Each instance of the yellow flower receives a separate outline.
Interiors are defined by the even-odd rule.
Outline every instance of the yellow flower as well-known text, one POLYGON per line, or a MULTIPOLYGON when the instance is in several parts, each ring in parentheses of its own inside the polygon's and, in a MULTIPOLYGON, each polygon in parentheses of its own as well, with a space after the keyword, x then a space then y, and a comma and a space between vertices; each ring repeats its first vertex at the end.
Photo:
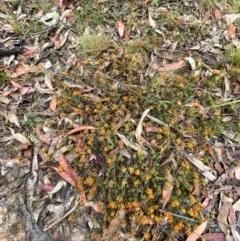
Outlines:
POLYGON ((145 174, 145 178, 147 181, 151 179, 151 175, 147 174, 145 174))
POLYGON ((128 183, 127 182, 125 178, 122 182, 122 186, 124 186, 128 183))
POLYGON ((129 169, 130 174, 133 174, 134 172, 134 168, 132 167, 127 168, 129 169))
POLYGON ((134 186, 138 186, 140 183, 140 181, 138 180, 136 180, 132 183, 134 183, 134 186))
POLYGON ((144 239, 149 240, 150 238, 150 234, 145 232, 144 232, 143 236, 144 234, 144 239))
POLYGON ((110 180, 108 184, 108 185, 110 188, 114 186, 114 181, 112 180, 110 180))
POLYGON ((91 186, 95 183, 94 182, 93 178, 89 177, 85 180, 85 182, 84 183, 89 186, 91 186))
POLYGON ((187 145, 188 148, 192 150, 194 149, 195 145, 193 142, 188 142, 187 145))
POLYGON ((168 222, 168 223, 172 223, 173 222, 173 218, 172 214, 168 213, 170 212, 165 212, 164 215, 168 222))
POLYGON ((139 176, 141 172, 138 168, 135 172, 135 175, 139 176))
POLYGON ((184 226, 185 225, 181 222, 183 221, 180 222, 175 225, 174 226, 174 230, 175 232, 179 232, 184 226))
POLYGON ((117 207, 117 206, 116 202, 111 201, 108 205, 109 208, 112 209, 116 209, 117 207))
POLYGON ((184 88, 185 86, 186 85, 182 82, 180 82, 179 85, 180 88, 184 88))
POLYGON ((58 172, 61 172, 59 173, 63 172, 63 167, 59 165, 57 168, 58 172))
POLYGON ((182 193, 181 190, 178 189, 176 192, 179 197, 182 193))
POLYGON ((148 196, 148 199, 153 199, 154 197, 154 195, 152 189, 148 188, 147 188, 146 192, 148 196))
POLYGON ((192 232, 191 225, 188 225, 185 230, 186 235, 190 235, 192 232))
POLYGON ((174 200, 171 202, 171 206, 174 207, 178 207, 179 205, 179 201, 175 200, 174 200))
POLYGON ((193 195, 189 195, 189 199, 192 204, 196 203, 196 200, 194 196, 193 195))
POLYGON ((181 106, 182 104, 180 100, 178 100, 177 103, 177 105, 181 106))
POLYGON ((152 214, 154 211, 155 210, 154 207, 150 207, 149 209, 149 213, 152 214))

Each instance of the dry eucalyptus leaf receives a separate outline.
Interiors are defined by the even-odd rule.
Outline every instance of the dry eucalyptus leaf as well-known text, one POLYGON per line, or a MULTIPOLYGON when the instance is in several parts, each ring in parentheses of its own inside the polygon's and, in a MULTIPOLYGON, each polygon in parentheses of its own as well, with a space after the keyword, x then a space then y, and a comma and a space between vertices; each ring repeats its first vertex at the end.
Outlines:
POLYGON ((162 194, 163 205, 162 209, 164 209, 165 205, 166 206, 170 199, 172 194, 173 188, 173 178, 169 170, 167 174, 167 179, 166 181, 167 183, 163 189, 162 194))
POLYGON ((120 37, 123 37, 124 31, 124 24, 122 20, 119 20, 118 23, 118 30, 120 37))
POLYGON ((19 63, 16 67, 14 73, 12 73, 11 78, 17 78, 18 76, 31 72, 29 73, 39 72, 43 70, 43 69, 42 65, 38 64, 40 65, 31 66, 21 63, 19 63))
POLYGON ((225 202, 227 203, 222 203, 221 208, 220 208, 218 213, 219 213, 217 218, 218 224, 221 229, 225 234, 225 235, 227 234, 228 226, 228 222, 227 220, 230 208, 232 207, 232 203, 230 202, 225 202))
POLYGON ((50 27, 54 26, 55 25, 59 22, 60 16, 56 11, 54 11, 56 12, 48 13, 41 18, 40 21, 41 22, 46 25, 50 27))
POLYGON ((211 181, 215 181, 216 179, 216 177, 210 172, 211 170, 211 168, 205 165, 198 159, 191 154, 186 154, 187 159, 200 170, 201 170, 203 175, 208 179, 211 181))
POLYGON ((142 131, 142 126, 144 118, 147 116, 150 110, 151 109, 146 109, 148 110, 145 110, 141 117, 141 118, 137 126, 136 131, 136 135, 135 133, 137 141, 139 142, 141 137, 142 131))
POLYGON ((200 237, 201 235, 204 231, 207 225, 207 221, 204 222, 195 229, 188 237, 186 241, 197 241, 200 237))
POLYGON ((106 241, 111 239, 110 238, 117 232, 117 231, 121 226, 121 224, 125 216, 125 211, 124 209, 120 209, 116 214, 114 218, 111 221, 107 229, 103 234, 102 240, 106 241))
POLYGON ((9 120, 12 124, 13 123, 18 127, 20 127, 20 124, 17 116, 15 116, 17 115, 11 112, 9 113, 8 114, 8 122, 9 120))
POLYGON ((31 143, 28 138, 23 135, 24 134, 19 133, 15 133, 15 130, 11 128, 9 128, 10 131, 13 137, 20 142, 20 143, 25 144, 31 145, 31 143))

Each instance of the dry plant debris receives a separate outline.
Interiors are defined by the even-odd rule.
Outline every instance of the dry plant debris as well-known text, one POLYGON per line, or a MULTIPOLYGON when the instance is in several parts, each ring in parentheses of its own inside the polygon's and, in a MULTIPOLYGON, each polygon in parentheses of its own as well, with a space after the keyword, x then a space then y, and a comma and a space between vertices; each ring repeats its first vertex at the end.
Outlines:
POLYGON ((1 121, 0 144, 0 240, 122 240, 182 241, 208 240, 219 241, 240 240, 240 163, 240 98, 240 2, 231 0, 227 1, 155 1, 66 0, 11 1, 3 0, 0 9, 0 117, 1 121))

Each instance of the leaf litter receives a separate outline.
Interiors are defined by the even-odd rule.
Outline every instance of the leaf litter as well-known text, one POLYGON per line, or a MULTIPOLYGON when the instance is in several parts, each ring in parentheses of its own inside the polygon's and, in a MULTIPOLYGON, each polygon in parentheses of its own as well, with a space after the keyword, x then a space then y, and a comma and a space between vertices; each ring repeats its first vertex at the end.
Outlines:
POLYGON ((70 1, 59 1, 49 2, 41 0, 37 6, 32 0, 17 7, 5 1, 0 11, 1 68, 0 73, 0 114, 2 120, 0 154, 1 177, 0 184, 0 197, 4 198, 0 212, 0 238, 8 240, 7 230, 13 227, 16 214, 25 221, 22 234, 10 233, 11 240, 21 240, 21 235, 26 239, 27 231, 31 240, 80 240, 114 240, 121 235, 123 240, 196 240, 201 237, 208 240, 239 240, 239 217, 240 173, 238 165, 239 153, 239 42, 238 38, 239 14, 229 7, 200 3, 175 2, 160 5, 157 1, 136 2, 125 1, 114 4, 109 1, 84 2, 70 1), (74 229, 74 223, 93 223, 90 233, 87 229, 81 231, 74 229), (65 231, 60 227, 64 222, 67 226, 65 231), (7 20, 7 16, 11 12, 11 20, 7 20), (19 202, 22 208, 17 210, 19 202), (24 20, 27 15, 29 22, 24 20), (13 221, 6 224, 5 220, 13 221))

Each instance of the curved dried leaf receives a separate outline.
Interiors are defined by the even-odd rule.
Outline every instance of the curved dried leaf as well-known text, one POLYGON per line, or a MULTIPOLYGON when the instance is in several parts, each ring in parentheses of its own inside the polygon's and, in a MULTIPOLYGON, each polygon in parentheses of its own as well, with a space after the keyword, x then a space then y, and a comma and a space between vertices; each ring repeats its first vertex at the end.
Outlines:
POLYGON ((8 120, 12 123, 13 123, 18 127, 20 127, 20 124, 17 116, 16 115, 16 114, 10 112, 9 114, 8 112, 8 120))
POLYGON ((0 95, 0 102, 4 103, 5 104, 9 104, 10 102, 10 100, 4 96, 2 95, 0 95))
POLYGON ((147 152, 140 147, 140 146, 132 144, 125 136, 119 133, 116 134, 119 136, 119 137, 127 147, 129 147, 137 151, 139 151, 143 152, 144 155, 147 155, 147 152))
POLYGON ((123 37, 124 31, 124 24, 122 20, 119 20, 118 23, 118 30, 120 37, 123 37))
POLYGON ((53 190, 54 186, 55 185, 49 184, 40 184, 36 187, 39 189, 44 191, 48 191, 48 192, 53 190))
POLYGON ((15 133, 15 130, 11 128, 9 128, 11 133, 14 138, 20 142, 20 143, 25 144, 31 145, 31 143, 29 139, 22 134, 20 133, 15 133))
POLYGON ((93 208, 96 212, 101 213, 103 212, 103 203, 101 202, 96 202, 98 203, 87 201, 85 201, 84 204, 84 206, 89 206, 93 208))
POLYGON ((229 37, 233 39, 234 38, 236 37, 236 28, 234 24, 232 23, 230 23, 227 28, 227 32, 229 37))
POLYGON ((54 92, 54 90, 52 89, 42 88, 39 83, 38 80, 37 80, 35 84, 36 89, 41 93, 48 93, 53 94, 54 92))
POLYGON ((56 3, 61 9, 65 9, 66 7, 66 6, 63 2, 65 1, 62 0, 55 0, 56 3))
POLYGON ((42 133, 41 135, 41 131, 40 129, 42 124, 41 123, 37 125, 36 130, 36 134, 38 139, 49 145, 52 145, 52 141, 55 136, 51 133, 47 133, 43 135, 42 133))
POLYGON ((114 235, 121 226, 121 224, 125 216, 125 211, 124 209, 120 209, 116 214, 115 216, 111 221, 108 227, 104 233, 103 234, 102 240, 105 240, 106 241, 110 239, 112 235, 114 235))
POLYGON ((58 171, 60 170, 56 167, 52 167, 63 179, 73 186, 76 187, 76 181, 74 180, 73 179, 69 174, 64 171, 58 171))
POLYGON ((16 67, 14 73, 12 73, 11 78, 16 78, 21 75, 31 72, 39 72, 43 70, 43 65, 42 67, 39 63, 39 65, 31 66, 21 63, 19 63, 16 67))
POLYGON ((169 170, 167 173, 167 180, 166 178, 167 183, 166 183, 164 188, 162 192, 163 208, 163 210, 165 206, 166 206, 170 199, 172 194, 173 188, 173 178, 169 170))
POLYGON ((56 111, 57 103, 57 99, 55 98, 51 100, 50 103, 50 109, 55 112, 56 111))
POLYGON ((53 194, 57 192, 61 189, 66 186, 66 182, 62 180, 61 180, 59 181, 58 182, 56 186, 53 186, 55 187, 51 190, 50 194, 53 194))
POLYGON ((159 72, 163 72, 174 71, 179 69, 185 66, 186 65, 186 61, 182 60, 180 60, 180 61, 165 65, 164 67, 160 67, 156 70, 159 72))
POLYGON ((64 156, 61 152, 59 152, 58 159, 59 163, 62 167, 65 172, 69 174, 74 181, 77 182, 78 178, 78 176, 74 169, 70 166, 64 156))
POLYGON ((70 135, 83 130, 93 130, 98 128, 91 126, 81 126, 76 128, 75 128, 72 130, 66 133, 66 135, 70 135))
POLYGON ((149 113, 150 109, 146 109, 148 110, 145 110, 141 117, 136 129, 136 135, 135 133, 137 141, 139 142, 141 137, 142 131, 142 124, 144 119, 147 115, 149 113))
POLYGON ((32 47, 28 49, 21 54, 24 56, 29 56, 33 57, 37 52, 39 48, 38 46, 34 46, 36 47, 32 47))
POLYGON ((188 237, 186 241, 197 241, 197 239, 199 239, 201 235, 204 231, 207 225, 207 221, 204 222, 195 229, 188 237))
POLYGON ((206 233, 208 234, 201 235, 201 239, 202 238, 206 240, 217 241, 226 241, 226 239, 224 233, 206 233))
POLYGON ((159 132, 159 127, 151 126, 152 127, 148 127, 146 128, 146 132, 159 132))

